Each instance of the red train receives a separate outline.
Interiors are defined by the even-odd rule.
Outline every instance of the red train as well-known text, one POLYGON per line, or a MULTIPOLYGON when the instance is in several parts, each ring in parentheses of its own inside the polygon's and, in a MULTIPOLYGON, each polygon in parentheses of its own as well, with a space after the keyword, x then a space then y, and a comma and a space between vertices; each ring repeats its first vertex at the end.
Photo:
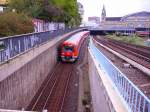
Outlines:
POLYGON ((150 31, 136 31, 136 35, 140 37, 150 37, 150 31))
POLYGON ((76 61, 78 57, 81 44, 85 38, 86 37, 89 35, 89 31, 81 31, 83 32, 79 32, 73 35, 67 40, 63 42, 60 46, 60 51, 59 55, 61 56, 59 56, 61 59, 61 61, 66 62, 74 62, 76 61))
POLYGON ((150 28, 146 28, 138 27, 140 28, 135 28, 136 32, 135 32, 137 36, 142 37, 150 37, 150 28))

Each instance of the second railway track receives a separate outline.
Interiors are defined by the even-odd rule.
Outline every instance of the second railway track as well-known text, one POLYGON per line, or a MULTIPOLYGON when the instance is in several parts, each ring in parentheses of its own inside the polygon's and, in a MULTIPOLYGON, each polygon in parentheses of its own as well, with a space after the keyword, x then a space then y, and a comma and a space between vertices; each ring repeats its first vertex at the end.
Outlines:
MULTIPOLYGON (((126 62, 126 61, 122 59, 110 52, 99 44, 96 43, 97 48, 110 60, 112 61, 114 65, 118 67, 128 78, 129 79, 145 94, 149 99, 150 97, 150 76, 149 76, 145 73, 137 68, 136 68, 133 66, 129 64, 129 66, 127 67, 124 66, 124 64, 128 64, 128 62, 126 62)), ((96 39, 102 38, 100 37, 96 39)))
POLYGON ((139 46, 137 48, 137 46, 135 47, 134 45, 130 45, 125 43, 113 40, 105 38, 99 38, 98 40, 97 36, 95 39, 100 43, 101 43, 107 46, 115 51, 116 51, 121 54, 140 64, 149 69, 150 69, 150 52, 149 52, 146 50, 150 48, 149 47, 145 47, 145 51, 144 48, 139 46))

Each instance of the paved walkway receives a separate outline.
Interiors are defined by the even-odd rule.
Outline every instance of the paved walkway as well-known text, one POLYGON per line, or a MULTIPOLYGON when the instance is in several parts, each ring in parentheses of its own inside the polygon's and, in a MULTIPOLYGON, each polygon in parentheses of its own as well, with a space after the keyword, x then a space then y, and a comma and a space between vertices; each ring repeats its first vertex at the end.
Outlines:
POLYGON ((92 103, 94 104, 93 107, 94 112, 110 112, 110 109, 107 101, 106 100, 104 93, 104 90, 102 86, 97 86, 102 84, 99 83, 101 83, 99 79, 96 75, 97 74, 93 75, 95 74, 92 75, 90 81, 91 79, 91 85, 92 99, 92 103))

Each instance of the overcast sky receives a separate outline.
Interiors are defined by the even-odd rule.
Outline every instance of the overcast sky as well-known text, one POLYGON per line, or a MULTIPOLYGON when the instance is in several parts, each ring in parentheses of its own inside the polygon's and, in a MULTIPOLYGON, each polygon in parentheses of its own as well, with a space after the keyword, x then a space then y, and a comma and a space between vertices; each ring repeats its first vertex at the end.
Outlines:
POLYGON ((85 12, 84 16, 84 20, 87 20, 87 17, 92 16, 98 16, 100 17, 101 15, 101 11, 104 3, 106 11, 106 16, 109 17, 118 17, 126 15, 131 13, 143 11, 149 11, 150 13, 150 0, 78 0, 78 2, 82 3, 84 7, 85 12))

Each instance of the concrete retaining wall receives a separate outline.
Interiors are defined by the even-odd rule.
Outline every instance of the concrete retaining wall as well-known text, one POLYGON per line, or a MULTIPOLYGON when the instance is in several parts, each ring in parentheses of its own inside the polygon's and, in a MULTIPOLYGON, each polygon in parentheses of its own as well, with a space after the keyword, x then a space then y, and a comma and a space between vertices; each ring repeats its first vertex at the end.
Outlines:
POLYGON ((60 37, 55 38, 54 40, 46 43, 38 47, 32 49, 26 53, 24 54, 22 54, 11 60, 9 62, 2 65, 0 65, 0 108, 7 109, 17 109, 26 108, 39 88, 42 83, 46 77, 48 75, 55 65, 57 61, 57 45, 59 45, 55 43, 61 42, 60 41, 65 38, 69 35, 78 31, 74 31, 74 32, 69 33, 60 37))

